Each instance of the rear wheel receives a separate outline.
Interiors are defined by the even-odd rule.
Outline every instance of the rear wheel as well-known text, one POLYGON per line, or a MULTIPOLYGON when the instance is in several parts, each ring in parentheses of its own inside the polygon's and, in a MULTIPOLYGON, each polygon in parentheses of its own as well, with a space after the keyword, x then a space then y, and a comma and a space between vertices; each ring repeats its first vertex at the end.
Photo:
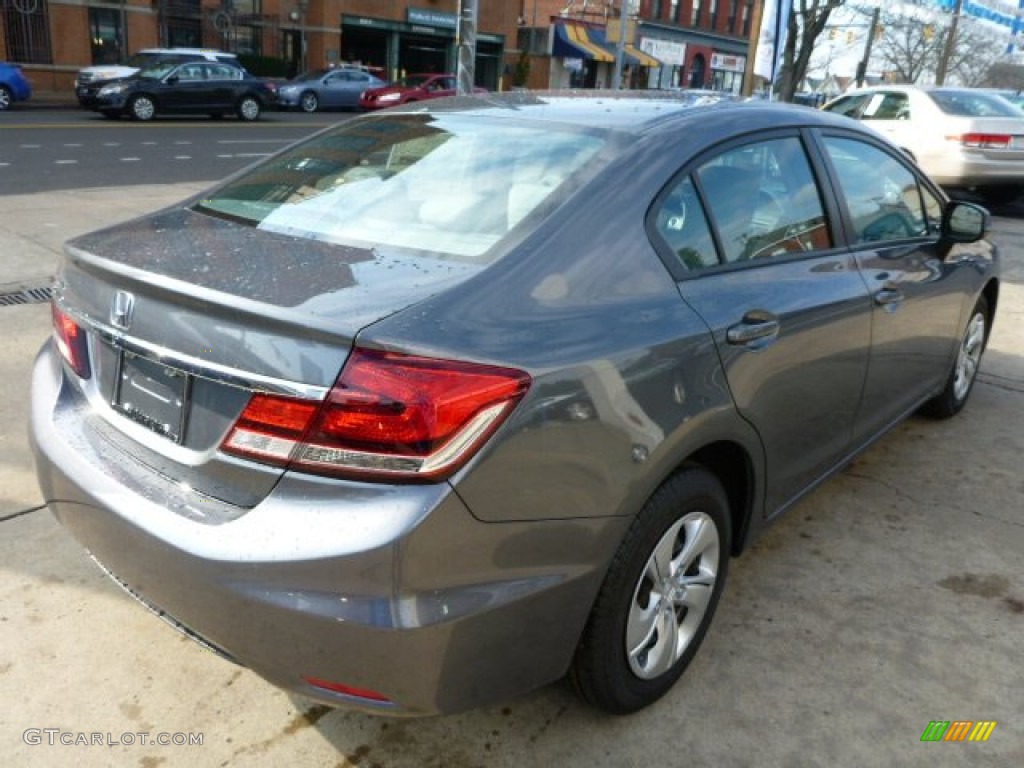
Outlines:
POLYGON ((687 468, 670 478, 646 503, 627 534, 610 567, 575 656, 569 678, 583 699, 612 714, 627 714, 653 703, 670 689, 693 658, 708 629, 726 578, 732 530, 726 496, 717 478, 701 468, 687 468))
POLYGON ((970 316, 966 328, 959 343, 957 356, 943 392, 925 404, 921 411, 925 414, 937 418, 949 418, 960 412, 966 403, 972 389, 986 344, 989 330, 990 314, 987 299, 981 295, 970 316))
POLYGON ((13 96, 11 91, 7 86, 0 84, 0 112, 10 108, 13 102, 13 96))
POLYGON ((246 121, 254 121, 259 118, 261 111, 261 104, 254 96, 244 96, 239 102, 237 108, 237 113, 239 118, 246 121))
POLYGON ((155 102, 148 96, 144 95, 134 96, 129 105, 129 111, 133 119, 140 121, 147 121, 152 120, 156 112, 155 102))
POLYGON ((1024 186, 1018 185, 1005 185, 999 186, 981 188, 979 191, 985 202, 990 205, 997 206, 1005 205, 1013 202, 1019 199, 1024 193, 1024 186))
POLYGON ((303 112, 312 113, 318 111, 319 107, 319 101, 317 95, 311 91, 306 91, 300 97, 300 106, 303 112))

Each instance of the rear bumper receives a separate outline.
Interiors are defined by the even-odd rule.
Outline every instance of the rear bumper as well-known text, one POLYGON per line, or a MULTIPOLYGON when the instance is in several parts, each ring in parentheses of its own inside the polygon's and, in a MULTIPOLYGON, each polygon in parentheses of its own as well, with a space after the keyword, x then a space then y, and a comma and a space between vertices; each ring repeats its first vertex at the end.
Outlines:
POLYGON ((935 181, 942 185, 970 187, 981 186, 1024 185, 1024 152, 1015 152, 1003 159, 994 159, 986 157, 979 152, 966 151, 952 146, 949 151, 936 158, 931 158, 926 170, 935 181))
POLYGON ((90 413, 48 343, 36 360, 32 387, 31 436, 43 497, 61 523, 130 591, 220 651, 278 685, 332 705, 396 715, 423 715, 454 712, 516 695, 555 680, 565 673, 607 565, 628 522, 627 518, 498 524, 477 521, 447 484, 395 487, 285 475, 273 493, 262 503, 231 520, 206 522, 173 511, 188 489, 165 489, 129 458, 117 456, 88 433, 90 413), (387 701, 348 696, 309 685, 304 676, 380 693, 387 701))

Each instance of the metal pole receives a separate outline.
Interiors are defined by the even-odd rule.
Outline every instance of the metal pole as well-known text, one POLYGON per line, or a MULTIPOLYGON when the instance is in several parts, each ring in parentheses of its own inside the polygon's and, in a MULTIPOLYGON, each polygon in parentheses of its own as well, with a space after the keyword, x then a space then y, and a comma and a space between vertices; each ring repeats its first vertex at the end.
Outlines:
POLYGON ((627 4, 630 0, 621 0, 619 23, 619 37, 617 41, 612 90, 621 90, 621 82, 624 60, 627 17, 627 4))
POLYGON ((462 95, 472 94, 475 83, 475 63, 477 44, 477 34, 478 0, 461 0, 456 43, 458 49, 457 94, 462 95))
POLYGON ((936 72, 936 84, 940 86, 943 85, 947 73, 949 62, 953 52, 962 5, 962 0, 956 0, 951 24, 939 62, 936 72))

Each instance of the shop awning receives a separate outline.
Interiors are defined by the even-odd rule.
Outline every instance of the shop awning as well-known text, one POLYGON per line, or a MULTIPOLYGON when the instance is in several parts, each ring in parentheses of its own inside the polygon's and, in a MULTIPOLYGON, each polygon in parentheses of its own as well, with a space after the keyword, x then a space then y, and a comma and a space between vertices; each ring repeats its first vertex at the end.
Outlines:
MULTIPOLYGON (((659 60, 636 47, 630 43, 626 43, 624 47, 624 64, 628 65, 659 68, 663 65, 659 60)), ((590 31, 590 37, 592 42, 601 46, 611 53, 613 62, 615 56, 617 43, 610 42, 606 39, 604 30, 595 29, 590 31)))
POLYGON ((560 23, 555 25, 555 37, 552 52, 554 56, 589 59, 600 62, 614 62, 615 58, 613 53, 597 41, 597 32, 581 25, 560 23))
POLYGON ((658 68, 662 66, 662 62, 631 44, 625 44, 625 52, 641 66, 646 67, 658 68))

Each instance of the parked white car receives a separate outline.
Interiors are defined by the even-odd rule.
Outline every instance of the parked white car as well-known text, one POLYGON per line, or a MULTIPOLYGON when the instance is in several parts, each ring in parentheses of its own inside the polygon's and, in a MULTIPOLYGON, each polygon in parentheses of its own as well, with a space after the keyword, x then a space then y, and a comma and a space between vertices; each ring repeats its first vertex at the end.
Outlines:
POLYGON ((871 87, 850 92, 824 105, 823 109, 864 121, 909 153, 930 176, 943 186, 976 190, 994 203, 1017 198, 1024 190, 1024 112, 996 94, 976 89, 936 87, 924 88, 907 85, 888 85, 871 87))

